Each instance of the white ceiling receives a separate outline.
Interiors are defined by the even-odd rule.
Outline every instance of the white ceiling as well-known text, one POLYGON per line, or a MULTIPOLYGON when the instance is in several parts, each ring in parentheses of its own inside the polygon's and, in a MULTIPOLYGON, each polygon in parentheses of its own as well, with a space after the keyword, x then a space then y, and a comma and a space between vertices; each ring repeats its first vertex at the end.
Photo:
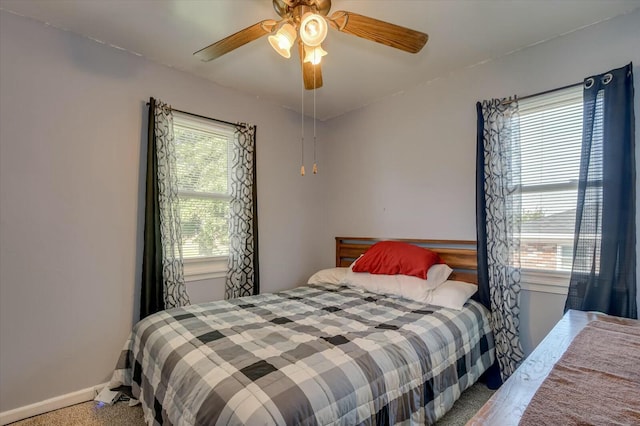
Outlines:
MULTIPOLYGON (((332 0, 332 11, 347 10, 429 33, 429 42, 420 53, 413 55, 379 44, 331 30, 323 46, 329 53, 322 62, 324 86, 316 92, 318 119, 326 120, 460 69, 619 15, 640 7, 640 0, 332 0)), ((243 28, 265 19, 278 19, 269 0, 0 0, 1 8, 128 50, 156 62, 167 65, 299 112, 301 105, 301 72, 296 54, 288 61, 275 53, 263 37, 208 63, 200 62, 192 53, 243 28)), ((306 92, 306 113, 310 111, 312 92, 306 92)))

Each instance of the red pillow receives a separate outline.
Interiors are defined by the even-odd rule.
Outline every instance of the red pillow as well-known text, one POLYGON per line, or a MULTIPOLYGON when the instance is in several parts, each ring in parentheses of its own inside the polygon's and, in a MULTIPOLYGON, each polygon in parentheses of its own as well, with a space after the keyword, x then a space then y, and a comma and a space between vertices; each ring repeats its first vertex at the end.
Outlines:
POLYGON ((372 274, 397 275, 397 274, 413 276, 423 279, 427 279, 427 272, 430 267, 436 264, 444 263, 438 254, 428 249, 401 242, 393 241, 383 241, 375 244, 368 249, 357 261, 353 267, 353 272, 368 272, 372 274))

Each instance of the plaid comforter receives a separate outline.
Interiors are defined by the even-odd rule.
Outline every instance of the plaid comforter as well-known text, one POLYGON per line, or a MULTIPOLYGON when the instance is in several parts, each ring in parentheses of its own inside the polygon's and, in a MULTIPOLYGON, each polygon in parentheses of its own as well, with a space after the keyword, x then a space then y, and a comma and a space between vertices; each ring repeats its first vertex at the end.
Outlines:
POLYGON ((184 425, 349 425, 362 424, 433 423, 450 408, 463 390, 472 385, 494 361, 494 346, 486 309, 471 300, 461 312, 331 285, 299 287, 288 291, 172 309, 149 316, 136 325, 125 345, 109 387, 130 386, 134 397, 141 401, 147 424, 184 425))

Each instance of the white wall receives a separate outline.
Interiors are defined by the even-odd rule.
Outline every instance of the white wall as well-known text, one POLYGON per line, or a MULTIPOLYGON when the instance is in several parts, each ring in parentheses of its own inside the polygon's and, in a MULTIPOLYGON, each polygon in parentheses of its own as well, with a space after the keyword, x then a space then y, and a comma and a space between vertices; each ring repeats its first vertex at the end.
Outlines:
MULTIPOLYGON (((640 10, 632 14, 616 18, 483 64, 457 71, 408 92, 396 95, 330 122, 329 172, 332 197, 330 207, 329 234, 392 237, 475 239, 475 189, 476 101, 512 95, 524 96, 578 82, 589 75, 596 74, 634 62, 636 97, 636 147, 640 153, 640 108, 638 104, 640 85, 640 10)), ((523 295, 522 340, 526 351, 530 352, 562 314, 565 296, 525 291, 523 295)))
MULTIPOLYGON (((144 182, 146 146, 146 102, 151 95, 183 110, 231 121, 246 121, 257 125, 260 274, 264 292, 294 287, 334 256, 322 243, 326 218, 323 195, 325 175, 299 177, 299 115, 119 50, 3 11, 0 17, 0 412, 85 388, 107 381, 137 314, 141 266, 144 182)), ((222 296, 218 281, 190 283, 196 301, 222 296)), ((325 128, 319 124, 320 136, 325 128)))

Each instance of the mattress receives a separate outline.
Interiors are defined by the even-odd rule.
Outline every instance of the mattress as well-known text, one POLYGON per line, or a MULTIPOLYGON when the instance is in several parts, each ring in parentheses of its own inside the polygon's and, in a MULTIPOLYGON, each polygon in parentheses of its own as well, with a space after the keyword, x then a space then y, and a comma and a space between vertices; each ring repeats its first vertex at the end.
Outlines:
POLYGON ((463 391, 474 383, 494 361, 494 344, 486 308, 471 299, 460 312, 335 285, 323 284, 304 286, 282 292, 188 306, 160 312, 145 318, 136 325, 124 347, 109 387, 130 386, 132 395, 141 402, 147 423, 151 425, 288 425, 431 424, 444 415, 463 391))

